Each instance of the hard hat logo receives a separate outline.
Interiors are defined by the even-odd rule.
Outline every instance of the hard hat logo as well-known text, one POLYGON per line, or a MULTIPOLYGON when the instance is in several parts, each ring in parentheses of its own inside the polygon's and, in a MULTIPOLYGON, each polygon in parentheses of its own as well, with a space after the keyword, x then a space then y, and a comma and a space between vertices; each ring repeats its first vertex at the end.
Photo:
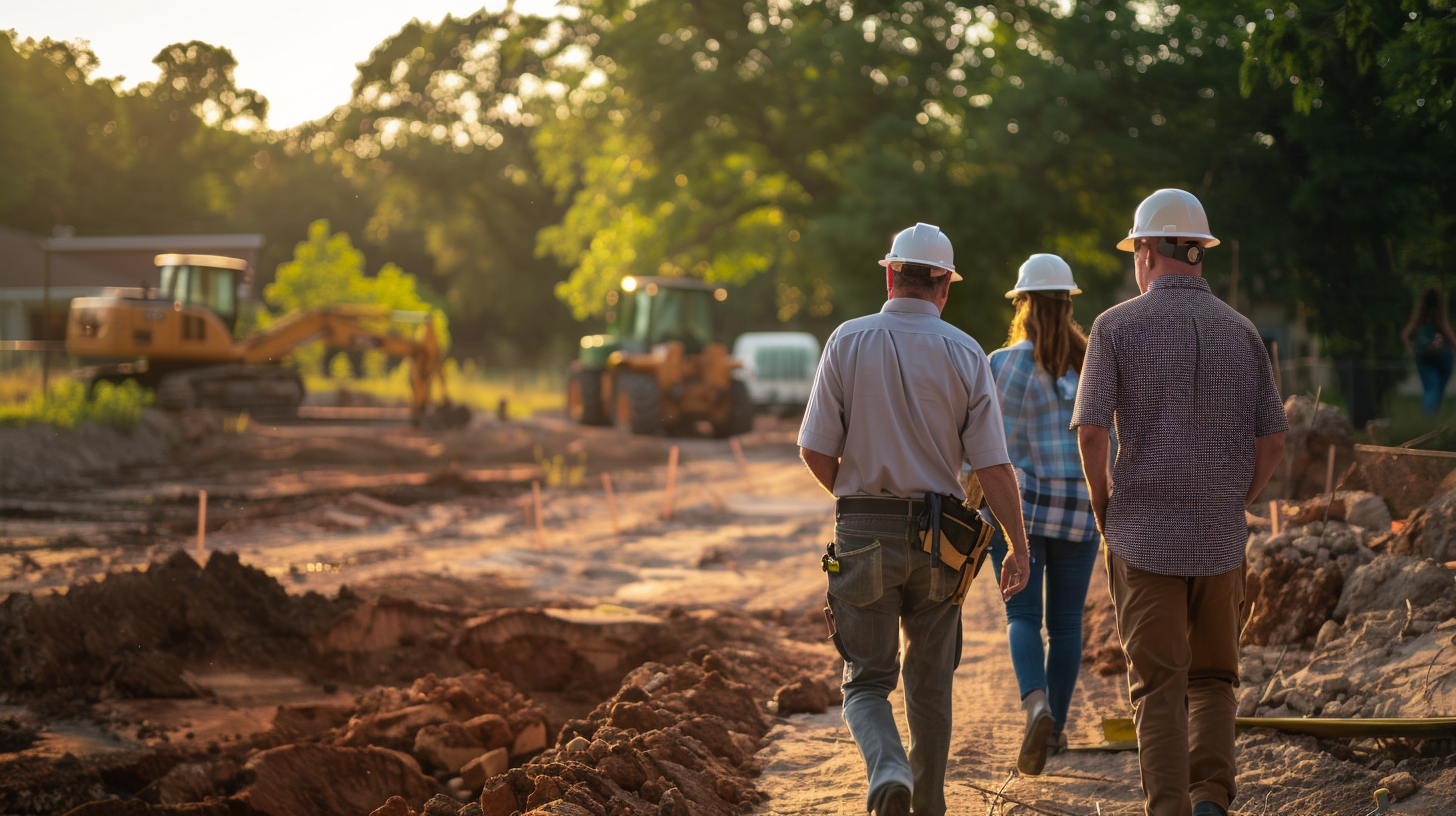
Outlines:
POLYGON ((963 280, 955 270, 953 249, 949 239, 937 226, 918 222, 914 227, 903 230, 895 236, 890 252, 878 263, 882 266, 898 268, 905 263, 932 267, 932 278, 948 272, 953 282, 963 280))
POLYGON ((1065 292, 1069 295, 1082 293, 1074 281, 1071 268, 1062 258, 1053 254, 1038 253, 1031 256, 1020 268, 1016 286, 1005 294, 1007 298, 1012 298, 1017 294, 1023 292, 1065 292))
POLYGON ((1117 248, 1126 251, 1133 251, 1139 238, 1180 238, 1196 240, 1206 249, 1216 246, 1221 242, 1211 234, 1204 208, 1195 196, 1183 190, 1165 187, 1151 194, 1138 206, 1134 219, 1134 224, 1127 237, 1117 244, 1117 248))

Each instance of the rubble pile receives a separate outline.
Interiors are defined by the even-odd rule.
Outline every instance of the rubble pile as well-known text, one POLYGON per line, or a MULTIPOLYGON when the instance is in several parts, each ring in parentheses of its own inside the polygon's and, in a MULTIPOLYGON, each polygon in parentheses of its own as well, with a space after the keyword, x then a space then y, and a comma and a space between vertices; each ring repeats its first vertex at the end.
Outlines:
POLYGON ((291 597, 274 578, 241 563, 235 554, 213 553, 205 569, 180 551, 146 570, 112 574, 101 581, 76 584, 64 595, 11 594, 0 606, 0 684, 0 691, 20 694, 53 711, 107 697, 187 698, 200 693, 184 678, 188 664, 195 661, 228 662, 251 666, 308 665, 308 637, 358 601, 346 592, 331 600, 313 593, 291 597))
POLYGON ((1374 535, 1364 528, 1333 518, 1329 521, 1313 520, 1301 526, 1289 526, 1277 533, 1265 532, 1252 535, 1247 546, 1247 564, 1244 607, 1247 616, 1242 642, 1259 645, 1295 643, 1314 636, 1335 611, 1347 577, 1376 557, 1368 545, 1374 535))
MULTIPOLYGON (((1282 509, 1283 527, 1276 535, 1268 519, 1252 518, 1248 544, 1242 644, 1257 646, 1300 644, 1310 642, 1331 622, 1342 622, 1353 613, 1405 608, 1406 599, 1418 610, 1456 591, 1456 581, 1442 559, 1456 556, 1456 493, 1441 495, 1415 514, 1401 533, 1390 533, 1391 516, 1382 498, 1363 491, 1338 491, 1331 497, 1318 497, 1282 509)), ((1096 674, 1107 675, 1125 671, 1126 666, 1117 637, 1115 618, 1103 575, 1097 573, 1084 612, 1084 661, 1096 674)))
POLYGON ((1438 495, 1422 507, 1412 513, 1399 533, 1392 537, 1388 549, 1393 554, 1413 556, 1433 560, 1442 564, 1456 560, 1456 489, 1438 495))
POLYGON ((1339 408, 1321 403, 1316 413, 1314 401, 1300 394, 1286 400, 1284 408, 1290 426, 1285 438, 1285 454, 1261 496, 1263 500, 1280 499, 1304 499, 1324 491, 1328 465, 1328 450, 1333 446, 1336 451, 1336 479, 1354 460, 1354 430, 1346 415, 1339 408))
POLYGON ((373 816, 408 816, 458 813, 462 816, 509 816, 516 813, 564 816, 727 816, 747 810, 763 799, 751 781, 760 771, 753 759, 770 725, 761 710, 762 694, 744 680, 754 680, 774 655, 743 650, 713 651, 695 649, 696 662, 668 666, 649 662, 629 673, 618 692, 584 718, 571 720, 562 727, 556 745, 519 768, 464 780, 470 791, 480 790, 479 799, 463 805, 447 796, 436 797, 417 812, 405 797, 391 798, 373 816))

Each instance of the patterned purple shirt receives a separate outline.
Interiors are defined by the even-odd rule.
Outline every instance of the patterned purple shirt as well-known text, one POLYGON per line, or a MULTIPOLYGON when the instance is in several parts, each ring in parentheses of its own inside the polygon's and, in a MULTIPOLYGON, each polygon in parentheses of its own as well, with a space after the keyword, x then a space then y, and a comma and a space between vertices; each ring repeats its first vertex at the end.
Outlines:
POLYGON ((1145 571, 1174 576, 1219 575, 1241 566, 1247 540, 1245 501, 1255 468, 1255 438, 1287 430, 1288 426, 1264 344, 1251 322, 1213 295, 1206 279, 1187 275, 1165 275, 1152 281, 1145 294, 1109 309, 1094 321, 1071 424, 1116 427, 1118 448, 1104 530, 1108 546, 1131 565, 1145 571))

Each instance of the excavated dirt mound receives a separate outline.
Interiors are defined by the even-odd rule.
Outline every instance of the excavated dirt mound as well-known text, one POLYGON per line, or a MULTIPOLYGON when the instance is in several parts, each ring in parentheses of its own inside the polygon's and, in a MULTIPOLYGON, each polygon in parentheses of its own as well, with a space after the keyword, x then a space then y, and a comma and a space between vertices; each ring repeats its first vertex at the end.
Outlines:
POLYGON ((308 638, 358 601, 344 593, 332 601, 313 593, 290 597, 277 581, 258 570, 241 564, 236 554, 213 553, 205 569, 181 551, 143 571, 112 574, 100 582, 76 584, 65 595, 11 595, 0 606, 0 689, 37 703, 46 710, 60 710, 105 696, 166 698, 193 697, 198 693, 183 676, 188 666, 200 660, 263 667, 308 666, 308 638))
MULTIPOLYGON (((727 813, 755 800, 749 759, 765 731, 770 699, 789 710, 837 703, 837 662, 830 648, 794 639, 808 632, 795 616, 753 616, 732 610, 664 608, 647 615, 612 606, 589 609, 513 609, 476 612, 387 596, 364 602, 345 590, 335 599, 288 595, 276 580, 224 553, 214 554, 205 569, 179 553, 146 569, 73 585, 64 595, 14 595, 0 606, 0 655, 0 693, 35 710, 91 716, 125 727, 105 699, 211 695, 193 686, 188 668, 237 666, 318 680, 405 676, 406 686, 383 685, 361 692, 350 703, 336 698, 278 706, 270 731, 232 741, 193 743, 142 722, 136 741, 119 753, 75 758, 11 753, 0 765, 0 813, 40 813, 283 816, 308 813, 360 816, 396 794, 412 808, 447 790, 457 797, 477 797, 494 777, 531 785, 519 804, 564 809, 575 803, 597 814, 614 795, 641 802, 638 813, 686 813, 689 801, 698 813, 727 813), (618 760, 583 754, 581 740, 606 745, 618 760), (558 733, 574 747, 552 749, 558 733), (425 674, 431 667, 446 667, 453 675, 425 674)), ((33 737, 30 722, 5 720, 3 736, 18 747, 33 737)))
POLYGON ((129 432, 89 424, 69 429, 39 424, 0 429, 0 450, 5 452, 5 466, 0 469, 0 494, 35 493, 58 487, 78 487, 115 479, 126 467, 163 461, 179 436, 177 426, 161 411, 144 411, 141 421, 129 432))

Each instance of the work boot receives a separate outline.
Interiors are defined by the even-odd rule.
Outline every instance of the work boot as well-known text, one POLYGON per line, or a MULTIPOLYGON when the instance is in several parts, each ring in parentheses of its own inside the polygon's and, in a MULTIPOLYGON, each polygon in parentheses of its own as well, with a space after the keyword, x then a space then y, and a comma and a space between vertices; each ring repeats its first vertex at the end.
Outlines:
POLYGON ((1055 720, 1048 707, 1044 690, 1037 689, 1026 696, 1022 702, 1027 718, 1023 740, 1017 762, 1017 768, 1022 774, 1030 776, 1039 775, 1043 770, 1047 756, 1048 740, 1055 728, 1055 720))
POLYGON ((1228 816, 1228 810, 1212 801, 1202 801, 1195 804, 1192 811, 1194 816, 1228 816))
POLYGON ((873 811, 873 816, 910 816, 912 799, 910 790, 902 785, 893 785, 881 796, 879 804, 873 811))

